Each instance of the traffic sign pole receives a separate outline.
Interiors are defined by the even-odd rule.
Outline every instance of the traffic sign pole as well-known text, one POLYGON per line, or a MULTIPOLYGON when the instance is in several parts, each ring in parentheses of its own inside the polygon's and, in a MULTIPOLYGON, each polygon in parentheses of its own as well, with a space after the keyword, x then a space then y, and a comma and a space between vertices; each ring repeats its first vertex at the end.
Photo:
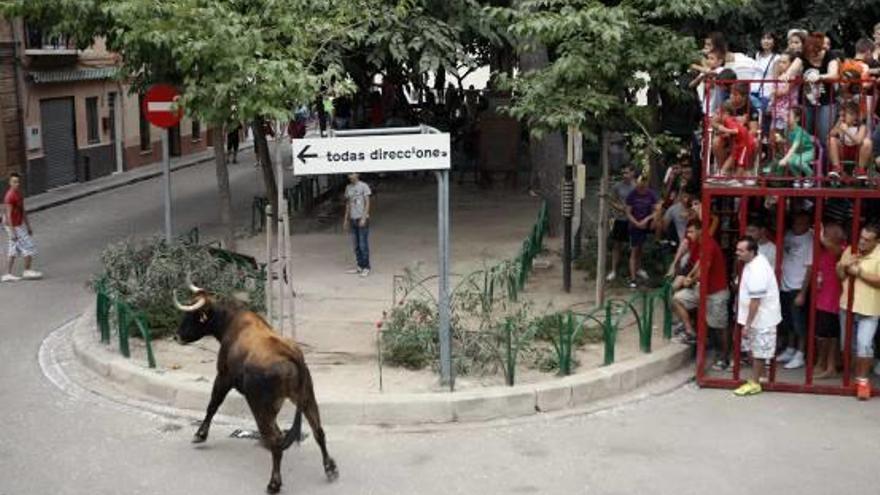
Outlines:
POLYGON ((167 243, 171 244, 173 239, 172 220, 171 188, 170 169, 170 131, 166 127, 162 132, 162 153, 163 189, 164 211, 165 238, 167 243))

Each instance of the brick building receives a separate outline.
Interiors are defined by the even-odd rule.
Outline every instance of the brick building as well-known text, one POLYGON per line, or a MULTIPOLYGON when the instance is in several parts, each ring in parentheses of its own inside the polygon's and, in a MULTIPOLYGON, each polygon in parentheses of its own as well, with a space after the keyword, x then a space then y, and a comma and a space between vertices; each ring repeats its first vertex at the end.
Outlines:
MULTIPOLYGON (((9 172, 18 171, 24 175, 28 195, 73 183, 86 181, 161 160, 161 129, 151 126, 143 117, 139 95, 130 94, 128 85, 116 78, 117 55, 107 51, 102 40, 98 39, 86 50, 78 50, 72 41, 32 26, 21 20, 0 20, 0 133, 3 137, 0 149, 0 177, 5 178, 9 172)), ((206 146, 206 133, 197 122, 185 118, 170 134, 171 156, 179 156, 203 150, 206 146)))

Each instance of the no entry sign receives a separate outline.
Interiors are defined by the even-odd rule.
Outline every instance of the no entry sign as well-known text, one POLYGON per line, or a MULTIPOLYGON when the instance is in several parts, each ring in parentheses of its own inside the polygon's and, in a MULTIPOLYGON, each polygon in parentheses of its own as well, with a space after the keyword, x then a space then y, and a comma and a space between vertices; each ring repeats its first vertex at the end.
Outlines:
POLYGON ((311 175, 359 172, 383 172, 417 170, 449 170, 451 159, 449 134, 422 134, 356 137, 293 139, 294 175, 311 175))
POLYGON ((180 95, 176 88, 170 85, 164 84, 156 84, 151 87, 145 95, 143 102, 143 110, 148 121, 154 125, 163 128, 171 128, 178 124, 183 115, 183 109, 178 103, 180 95))

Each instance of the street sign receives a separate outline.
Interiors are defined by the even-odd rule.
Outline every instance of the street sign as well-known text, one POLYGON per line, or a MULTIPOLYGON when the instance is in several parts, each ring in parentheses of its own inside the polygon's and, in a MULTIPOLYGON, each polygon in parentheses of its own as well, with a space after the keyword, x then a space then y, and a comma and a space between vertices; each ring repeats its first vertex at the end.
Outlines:
POLYGON ((451 165, 450 140, 449 134, 411 134, 363 137, 321 138, 297 139, 292 140, 294 163, 294 175, 311 175, 372 172, 381 172, 423 170, 449 170, 451 165))
POLYGON ((166 128, 171 128, 178 124, 183 115, 183 108, 178 103, 180 95, 176 88, 170 85, 164 84, 158 84, 151 86, 146 93, 143 102, 143 110, 148 121, 157 127, 166 128))

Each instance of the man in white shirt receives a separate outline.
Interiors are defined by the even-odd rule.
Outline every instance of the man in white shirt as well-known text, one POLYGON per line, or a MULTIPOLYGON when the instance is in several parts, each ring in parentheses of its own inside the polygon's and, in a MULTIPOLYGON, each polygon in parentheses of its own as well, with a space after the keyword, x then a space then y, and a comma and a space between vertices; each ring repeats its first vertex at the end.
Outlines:
POLYGON ((807 334, 809 307, 808 298, 813 258, 814 235, 810 225, 810 214, 804 210, 794 214, 791 230, 786 233, 784 240, 784 254, 782 263, 781 294, 783 317, 783 329, 787 335, 788 346, 777 358, 777 363, 784 363, 784 369, 798 369, 805 365, 805 346, 807 334))
POLYGON ((755 216, 750 218, 745 232, 747 236, 755 239, 758 244, 758 252, 767 259, 771 267, 775 270, 776 264, 776 253, 777 249, 775 243, 770 240, 768 236, 768 230, 765 221, 760 217, 755 216))
POLYGON ((753 238, 745 237, 736 243, 736 257, 745 264, 741 276, 737 306, 737 323, 742 325, 743 334, 748 336, 753 365, 752 378, 735 390, 734 394, 738 396, 756 395, 762 392, 760 381, 766 366, 774 356, 776 348, 776 327, 782 319, 778 285, 773 269, 765 257, 759 254, 757 242, 753 238))

